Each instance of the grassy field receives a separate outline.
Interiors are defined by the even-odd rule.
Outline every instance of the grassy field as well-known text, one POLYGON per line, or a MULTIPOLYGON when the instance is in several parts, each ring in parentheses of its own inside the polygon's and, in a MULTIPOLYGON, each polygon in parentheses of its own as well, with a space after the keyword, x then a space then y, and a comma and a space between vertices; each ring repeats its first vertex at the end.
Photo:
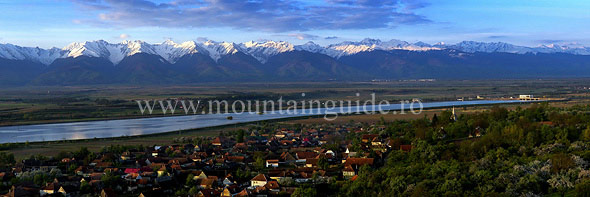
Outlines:
POLYGON ((219 83, 177 86, 78 86, 56 87, 0 87, 0 126, 26 124, 113 119, 145 117, 140 112, 135 100, 166 99, 181 98, 195 100, 267 100, 290 99, 321 100, 362 100, 369 99, 371 93, 375 93, 378 100, 389 100, 394 102, 419 98, 426 102, 455 100, 459 98, 475 98, 479 96, 490 99, 515 97, 521 94, 532 94, 539 97, 583 99, 590 99, 590 91, 587 84, 590 84, 590 79, 570 79, 566 80, 553 79, 549 80, 530 80, 438 81, 428 82, 406 81, 382 82, 318 82, 284 83, 241 83, 237 84, 219 83), (301 97, 304 92, 306 97, 301 97), (361 94, 357 98, 356 93, 361 94))

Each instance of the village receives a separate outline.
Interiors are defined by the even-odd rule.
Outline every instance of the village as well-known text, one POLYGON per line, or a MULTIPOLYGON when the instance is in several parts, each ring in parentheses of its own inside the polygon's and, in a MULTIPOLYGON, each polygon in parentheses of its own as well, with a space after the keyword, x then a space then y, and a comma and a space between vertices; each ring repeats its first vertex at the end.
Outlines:
POLYGON ((288 196, 305 186, 315 186, 332 183, 336 181, 355 181, 362 166, 377 167, 382 165, 387 154, 392 151, 411 151, 412 142, 377 134, 386 127, 375 124, 357 123, 352 122, 340 125, 324 124, 285 127, 261 130, 252 129, 221 133, 216 137, 180 137, 173 140, 178 143, 149 146, 135 146, 113 145, 95 153, 83 148, 76 152, 62 153, 54 157, 33 156, 16 163, 13 167, 0 173, 0 180, 3 186, 11 186, 6 196, 79 196, 83 195, 120 196, 288 196))

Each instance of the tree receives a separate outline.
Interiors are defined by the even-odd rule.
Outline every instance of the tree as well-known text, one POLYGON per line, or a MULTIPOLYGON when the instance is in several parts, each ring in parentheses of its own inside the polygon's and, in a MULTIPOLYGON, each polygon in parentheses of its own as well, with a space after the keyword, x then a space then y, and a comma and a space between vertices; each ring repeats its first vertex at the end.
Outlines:
POLYGON ((587 142, 588 141, 590 141, 590 126, 588 126, 582 133, 580 136, 580 139, 587 142))
POLYGON ((328 160, 324 157, 320 157, 317 163, 317 164, 321 169, 325 169, 324 170, 329 168, 329 164, 328 160))
POLYGON ((78 167, 79 166, 75 164, 71 164, 68 168, 67 171, 68 173, 73 174, 75 173, 75 171, 78 167))
POLYGON ((14 154, 10 153, 2 152, 0 152, 0 165, 7 165, 14 164, 16 162, 15 159, 14 154))
POLYGON ((565 173, 559 173, 552 176, 551 177, 547 182, 553 188, 557 191, 561 193, 562 196, 564 196, 566 191, 569 189, 574 187, 573 183, 570 177, 565 173))
POLYGON ((45 178, 46 180, 45 174, 41 173, 36 173, 33 178, 33 181, 36 185, 43 186, 46 181, 45 178))
POLYGON ((432 118, 431 123, 432 126, 436 126, 438 123, 438 118, 437 114, 434 114, 432 118))
POLYGON ((265 160, 261 157, 256 157, 255 160, 254 167, 259 170, 264 169, 265 167, 265 160))
POLYGON ((559 154, 554 154, 551 158, 551 162, 552 166, 551 169, 554 173, 558 173, 562 171, 562 170, 566 170, 573 166, 574 166, 574 162, 571 157, 570 158, 567 154, 561 153, 557 153, 559 154))
POLYGON ((579 183, 575 186, 576 196, 581 197, 590 197, 590 180, 586 180, 579 183))
POLYGON ((50 174, 49 172, 50 176, 55 177, 61 177, 62 175, 62 174, 61 170, 57 168, 53 168, 50 172, 50 174))
POLYGON ((199 191, 197 187, 195 186, 193 186, 193 188, 192 186, 188 192, 190 195, 196 195, 199 191))
POLYGON ((192 184, 194 180, 194 176, 193 174, 189 174, 186 179, 185 184, 186 185, 190 185, 188 186, 192 185, 192 184))
POLYGON ((237 141, 237 143, 241 143, 244 142, 245 131, 243 129, 239 129, 241 130, 238 130, 237 141))
POLYGON ((119 180, 119 177, 110 172, 106 172, 101 178, 101 182, 106 186, 104 187, 115 187, 117 184, 119 180))
POLYGON ((90 151, 85 147, 81 147, 79 151, 75 152, 74 155, 75 158, 80 160, 86 158, 90 153, 90 151))
POLYGON ((292 195, 294 197, 312 197, 317 196, 317 193, 315 189, 309 187, 305 188, 303 187, 299 187, 297 188, 296 188, 292 195))
POLYGON ((80 191, 83 195, 84 194, 90 193, 92 188, 91 187, 88 182, 85 181, 81 183, 80 186, 80 191))

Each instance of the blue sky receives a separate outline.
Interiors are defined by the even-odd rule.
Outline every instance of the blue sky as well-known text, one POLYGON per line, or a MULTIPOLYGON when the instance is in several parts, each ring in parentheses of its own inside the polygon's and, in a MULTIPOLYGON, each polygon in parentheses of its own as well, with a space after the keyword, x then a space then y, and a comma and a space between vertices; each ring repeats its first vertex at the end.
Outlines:
POLYGON ((572 43, 590 45, 590 1, 562 0, 558 1, 534 0, 430 0, 328 0, 322 1, 300 0, 275 1, 255 0, 244 1, 218 0, 70 0, 24 0, 18 1, 0 0, 0 43, 10 43, 24 46, 61 47, 73 42, 103 39, 113 43, 125 40, 142 40, 157 44, 168 38, 178 42, 193 40, 207 40, 241 42, 266 39, 287 41, 297 44, 312 41, 322 45, 350 40, 354 41, 369 37, 385 40, 398 39, 411 42, 422 41, 432 44, 438 42, 454 43, 466 40, 493 42, 500 41, 529 46, 553 43, 561 44, 572 43))

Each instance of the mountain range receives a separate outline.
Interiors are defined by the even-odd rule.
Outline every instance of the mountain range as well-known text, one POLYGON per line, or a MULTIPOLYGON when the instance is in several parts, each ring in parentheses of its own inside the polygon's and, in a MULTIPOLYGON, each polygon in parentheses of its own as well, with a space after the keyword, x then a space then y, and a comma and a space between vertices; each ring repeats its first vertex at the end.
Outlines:
POLYGON ((590 77, 590 47, 571 45, 560 46, 555 44, 532 47, 519 46, 501 42, 488 43, 471 41, 465 41, 450 45, 443 43, 429 44, 421 42, 411 43, 399 40, 384 41, 368 38, 357 42, 344 42, 323 46, 310 42, 300 45, 295 45, 282 41, 269 41, 237 43, 208 41, 204 42, 191 41, 179 43, 168 40, 158 44, 152 44, 141 41, 126 41, 119 43, 109 43, 102 40, 77 43, 73 43, 63 48, 42 49, 35 47, 23 47, 10 44, 0 44, 0 85, 71 85, 94 84, 170 84, 208 82, 243 81, 304 81, 394 79, 425 78, 455 79, 533 78, 554 77, 590 77))

